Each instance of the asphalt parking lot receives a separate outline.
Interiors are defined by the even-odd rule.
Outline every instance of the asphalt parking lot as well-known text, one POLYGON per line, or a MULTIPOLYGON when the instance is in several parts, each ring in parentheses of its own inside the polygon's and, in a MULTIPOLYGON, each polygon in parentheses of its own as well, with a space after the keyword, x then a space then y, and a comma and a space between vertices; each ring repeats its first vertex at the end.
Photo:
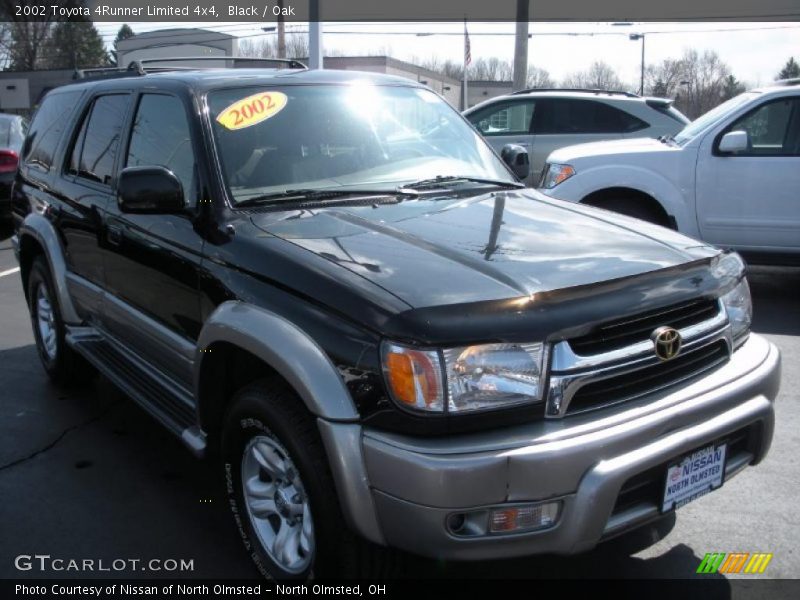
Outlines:
MULTIPOLYGON (((38 361, 18 273, 1 274, 16 267, 10 240, 10 228, 0 225, 0 532, 0 578, 29 577, 31 573, 15 569, 15 557, 22 554, 46 554, 67 559, 167 558, 193 560, 194 571, 168 574, 173 577, 234 578, 255 576, 214 480, 215 474, 207 465, 194 459, 185 448, 110 384, 100 378, 90 388, 68 392, 52 387, 38 361)), ((770 455, 763 464, 726 483, 723 490, 690 504, 656 530, 651 528, 614 540, 585 555, 570 558, 542 557, 463 565, 409 558, 409 575, 439 577, 620 577, 673 578, 692 577, 705 552, 770 552, 775 554, 763 578, 800 578, 800 554, 794 547, 800 526, 797 504, 800 434, 800 269, 756 268, 750 278, 755 304, 755 331, 765 335, 782 349, 784 369, 781 393, 777 401, 778 422, 770 455)), ((157 576, 161 573, 117 572, 124 577, 157 576)))

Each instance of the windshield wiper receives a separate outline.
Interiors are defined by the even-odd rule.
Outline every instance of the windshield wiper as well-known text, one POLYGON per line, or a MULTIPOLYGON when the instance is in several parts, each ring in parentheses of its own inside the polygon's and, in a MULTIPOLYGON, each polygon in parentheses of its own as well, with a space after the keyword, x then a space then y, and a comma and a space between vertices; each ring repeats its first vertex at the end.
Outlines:
POLYGON ((289 189, 284 191, 255 196, 236 203, 236 207, 246 207, 270 202, 299 201, 319 201, 354 196, 370 196, 415 197, 419 195, 413 190, 397 189, 372 190, 356 189, 343 190, 329 189, 289 189))
POLYGON ((481 178, 468 176, 450 175, 445 176, 441 175, 432 178, 424 179, 401 186, 401 190, 415 190, 434 187, 444 186, 456 183, 466 182, 490 185, 503 188, 513 189, 524 188, 524 184, 515 182, 485 178, 481 178))

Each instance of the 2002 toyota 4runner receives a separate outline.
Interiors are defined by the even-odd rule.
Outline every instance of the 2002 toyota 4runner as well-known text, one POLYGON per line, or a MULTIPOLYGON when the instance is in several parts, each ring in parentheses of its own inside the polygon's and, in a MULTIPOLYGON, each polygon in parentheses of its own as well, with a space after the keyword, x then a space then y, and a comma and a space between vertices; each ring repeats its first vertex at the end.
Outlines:
POLYGON ((431 90, 402 78, 296 68, 155 71, 140 64, 128 73, 60 87, 47 95, 33 119, 14 186, 15 244, 39 355, 52 380, 72 384, 100 371, 200 455, 217 451, 233 515, 249 552, 264 575, 281 578, 353 572, 381 554, 369 542, 439 558, 474 559, 583 551, 610 537, 657 519, 763 459, 771 442, 781 359, 774 346, 750 332, 751 304, 743 263, 737 256, 630 217, 550 199, 517 183, 528 165, 520 147, 503 149, 508 166, 461 116, 431 90))

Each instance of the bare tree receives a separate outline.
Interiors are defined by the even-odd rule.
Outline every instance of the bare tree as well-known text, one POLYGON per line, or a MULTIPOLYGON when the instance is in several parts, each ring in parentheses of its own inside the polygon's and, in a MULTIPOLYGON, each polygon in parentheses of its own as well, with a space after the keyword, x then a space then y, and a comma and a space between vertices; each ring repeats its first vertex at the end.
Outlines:
POLYGON ((689 118, 694 119, 716 106, 722 101, 725 85, 725 81, 730 74, 730 69, 720 58, 716 52, 707 50, 701 54, 696 50, 686 50, 681 60, 683 65, 681 86, 685 88, 685 92, 676 98, 676 104, 689 118))
POLYGON ((555 87, 555 83, 547 70, 533 66, 529 66, 526 81, 526 86, 530 88, 550 88, 555 87))
POLYGON ((469 78, 472 79, 486 81, 511 81, 513 73, 513 67, 510 61, 503 60, 496 57, 491 57, 487 58, 477 58, 470 67, 469 78))
MULTIPOLYGON (((248 39, 240 40, 238 48, 238 52, 239 56, 252 58, 276 58, 279 56, 278 51, 278 42, 276 38, 264 38, 256 40, 248 39)), ((286 58, 295 59, 308 57, 309 53, 308 38, 306 34, 286 34, 286 58)))
POLYGON ((603 61, 595 61, 586 71, 576 72, 566 77, 562 83, 562 87, 610 90, 621 90, 626 87, 622 82, 612 67, 603 61))
POLYGON ((683 71, 684 67, 682 60, 669 58, 656 65, 650 65, 646 68, 645 75, 645 91, 651 95, 662 97, 674 97, 680 90, 679 85, 684 79, 683 71))

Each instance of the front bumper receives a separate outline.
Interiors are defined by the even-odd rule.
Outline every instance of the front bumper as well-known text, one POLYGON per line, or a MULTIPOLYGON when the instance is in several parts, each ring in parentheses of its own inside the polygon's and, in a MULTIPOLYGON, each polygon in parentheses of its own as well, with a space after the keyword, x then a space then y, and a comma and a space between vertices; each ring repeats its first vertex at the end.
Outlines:
POLYGON ((546 553, 572 554, 590 549, 602 540, 659 518, 658 498, 641 498, 632 503, 619 503, 631 481, 639 482, 649 473, 663 473, 667 463, 695 449, 736 436, 739 441, 727 459, 726 480, 750 464, 756 464, 767 454, 773 434, 775 400, 780 382, 780 354, 767 340, 753 334, 725 366, 681 388, 661 395, 563 419, 549 420, 486 433, 424 439, 370 430, 363 431, 363 458, 377 523, 385 544, 426 556, 455 559, 486 559, 546 553), (556 499, 563 501, 560 517, 553 527, 537 532, 466 537, 452 534, 446 527, 447 517, 453 513, 524 502, 529 503, 556 499))

